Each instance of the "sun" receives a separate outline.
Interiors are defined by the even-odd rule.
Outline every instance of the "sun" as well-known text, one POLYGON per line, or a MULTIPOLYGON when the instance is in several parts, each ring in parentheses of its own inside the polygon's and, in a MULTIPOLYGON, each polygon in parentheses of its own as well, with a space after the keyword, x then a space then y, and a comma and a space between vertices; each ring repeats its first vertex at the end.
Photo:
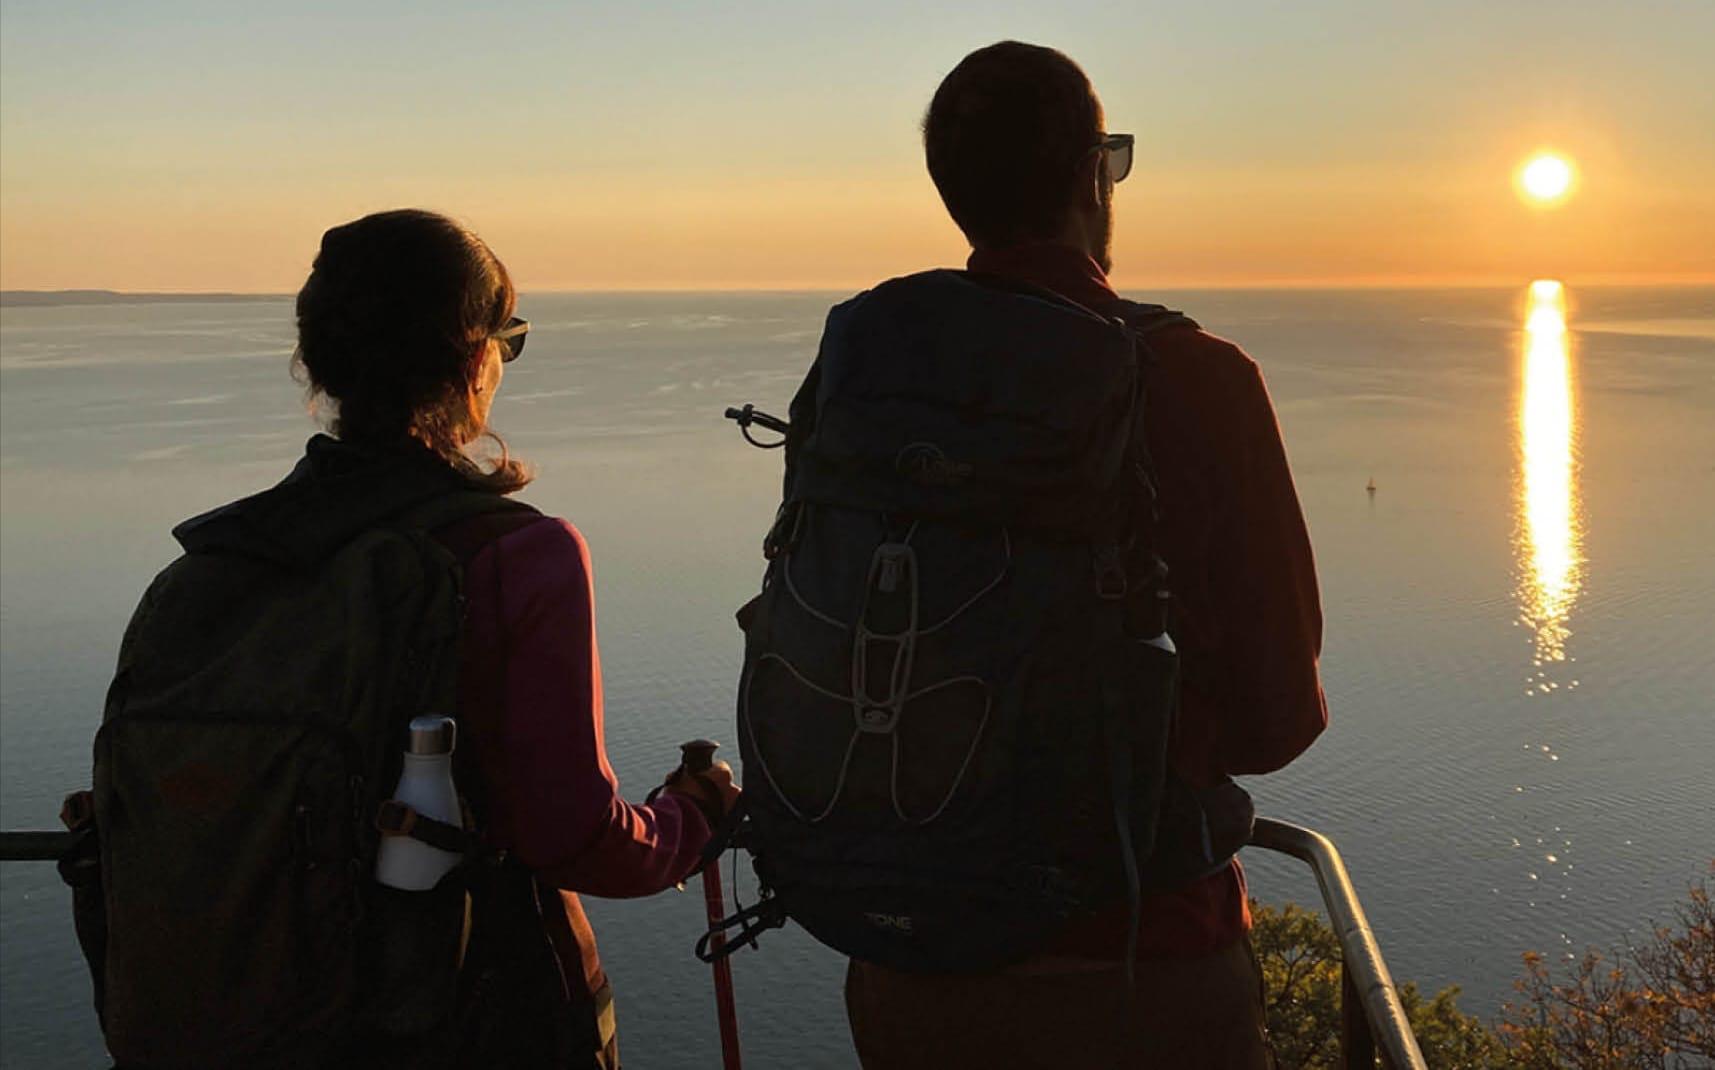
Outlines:
POLYGON ((1545 151, 1536 154, 1522 164, 1515 173, 1515 181, 1522 197, 1531 202, 1546 206, 1560 203, 1568 197, 1575 183, 1576 171, 1572 162, 1561 153, 1545 151))

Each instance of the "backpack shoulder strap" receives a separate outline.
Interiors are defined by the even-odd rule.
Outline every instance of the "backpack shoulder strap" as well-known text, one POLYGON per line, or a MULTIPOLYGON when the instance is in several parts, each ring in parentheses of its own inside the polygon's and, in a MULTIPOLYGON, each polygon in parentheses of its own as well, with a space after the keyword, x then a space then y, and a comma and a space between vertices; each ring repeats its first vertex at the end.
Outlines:
POLYGON ((1146 336, 1161 330, 1176 327, 1187 327, 1200 330, 1200 324, 1184 313, 1162 305, 1137 302, 1122 298, 1117 301, 1112 311, 1138 336, 1146 336))
POLYGON ((488 544, 541 519, 542 514, 533 509, 509 510, 468 515, 427 531, 430 537, 453 555, 461 565, 468 566, 488 544))

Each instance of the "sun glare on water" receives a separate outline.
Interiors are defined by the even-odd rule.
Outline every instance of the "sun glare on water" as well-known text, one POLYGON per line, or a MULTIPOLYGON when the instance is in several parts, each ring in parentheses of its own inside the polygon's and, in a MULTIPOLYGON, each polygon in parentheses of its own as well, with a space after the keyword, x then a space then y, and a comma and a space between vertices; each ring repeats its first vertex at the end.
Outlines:
POLYGON ((1555 152, 1543 152, 1535 155, 1520 166, 1515 177, 1520 194, 1528 201, 1542 205, 1558 204, 1567 198, 1574 186, 1576 172, 1571 160, 1555 152))
POLYGON ((1550 675, 1556 664, 1565 661, 1572 613, 1582 586, 1584 563, 1577 478, 1577 415, 1565 289, 1559 281, 1544 279, 1531 283, 1525 309, 1522 378, 1518 408, 1520 598, 1522 622, 1534 632, 1535 659, 1530 689, 1545 692, 1560 686, 1550 675))

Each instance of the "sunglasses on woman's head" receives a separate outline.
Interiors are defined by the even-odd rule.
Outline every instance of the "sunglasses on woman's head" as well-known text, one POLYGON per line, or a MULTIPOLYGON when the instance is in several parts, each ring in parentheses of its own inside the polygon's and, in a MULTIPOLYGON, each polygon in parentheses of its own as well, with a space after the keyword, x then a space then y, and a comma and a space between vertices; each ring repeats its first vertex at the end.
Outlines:
POLYGON ((503 362, 511 362, 521 355, 530 326, 529 321, 516 317, 511 317, 505 326, 490 336, 503 344, 504 348, 501 358, 503 362))

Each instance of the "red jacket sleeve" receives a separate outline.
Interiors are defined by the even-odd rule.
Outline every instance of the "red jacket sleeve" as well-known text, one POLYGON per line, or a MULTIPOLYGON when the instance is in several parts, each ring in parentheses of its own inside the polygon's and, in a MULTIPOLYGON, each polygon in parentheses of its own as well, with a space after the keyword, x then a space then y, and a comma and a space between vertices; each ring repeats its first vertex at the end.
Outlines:
POLYGON ((1260 774, 1279 769, 1305 750, 1327 725, 1327 710, 1317 667, 1322 637, 1322 617, 1313 553, 1275 414, 1259 369, 1247 358, 1234 384, 1232 433, 1213 495, 1209 589, 1214 608, 1221 615, 1223 636, 1216 676, 1221 714, 1216 720, 1216 753, 1227 774, 1260 774))
POLYGON ((481 718, 481 762, 488 783, 490 837, 547 880, 570 890, 612 897, 646 896, 679 882, 693 866, 710 833, 706 820, 687 798, 664 794, 653 805, 637 806, 624 801, 605 752, 602 682, 596 638, 589 552, 579 532, 564 520, 545 518, 491 542, 467 567, 467 659, 498 659, 500 672, 479 671, 494 706, 481 718))

